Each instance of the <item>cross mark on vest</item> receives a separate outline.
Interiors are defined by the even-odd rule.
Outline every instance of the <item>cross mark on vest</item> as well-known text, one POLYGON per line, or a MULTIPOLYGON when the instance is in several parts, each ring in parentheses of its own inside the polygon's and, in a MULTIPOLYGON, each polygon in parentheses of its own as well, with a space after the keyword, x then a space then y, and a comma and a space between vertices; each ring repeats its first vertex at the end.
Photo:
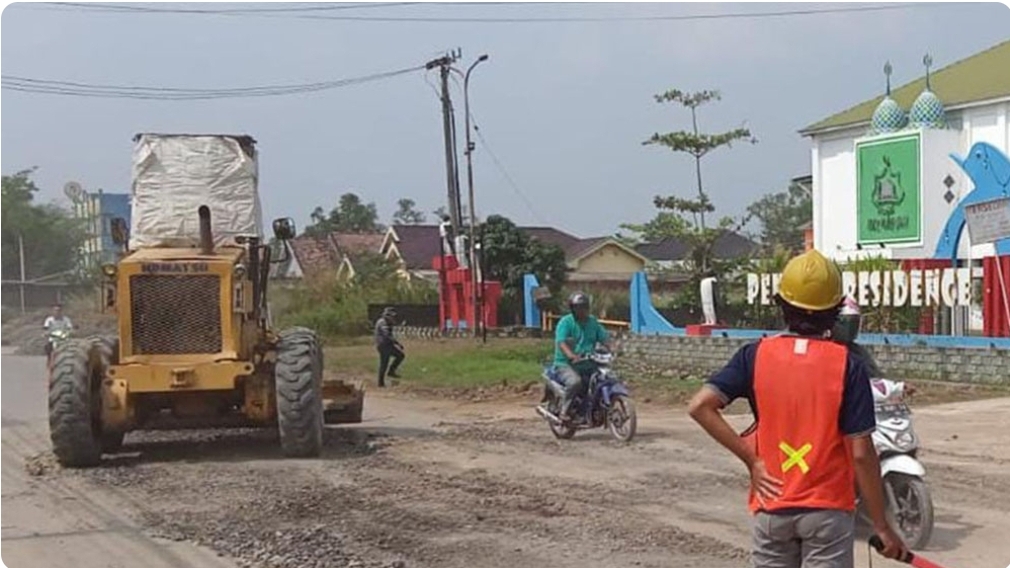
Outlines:
POLYGON ((786 454, 787 458, 781 465, 781 469, 783 473, 787 472, 795 466, 798 466, 803 474, 808 473, 810 469, 804 458, 812 449, 812 444, 808 443, 797 449, 792 448, 789 444, 783 441, 779 445, 779 449, 786 454))

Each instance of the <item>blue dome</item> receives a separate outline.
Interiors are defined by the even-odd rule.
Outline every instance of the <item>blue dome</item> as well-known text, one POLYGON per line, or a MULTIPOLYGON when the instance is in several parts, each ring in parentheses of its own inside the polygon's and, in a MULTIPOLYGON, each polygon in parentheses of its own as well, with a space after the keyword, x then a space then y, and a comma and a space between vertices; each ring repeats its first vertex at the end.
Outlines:
POLYGON ((906 114, 896 101, 889 96, 886 96, 877 107, 873 114, 871 122, 871 133, 876 134, 880 133, 893 132, 904 128, 907 124, 908 119, 906 114))
POLYGON ((927 88, 920 94, 914 102, 910 110, 910 122, 913 127, 934 128, 946 128, 945 110, 941 101, 932 91, 927 88))

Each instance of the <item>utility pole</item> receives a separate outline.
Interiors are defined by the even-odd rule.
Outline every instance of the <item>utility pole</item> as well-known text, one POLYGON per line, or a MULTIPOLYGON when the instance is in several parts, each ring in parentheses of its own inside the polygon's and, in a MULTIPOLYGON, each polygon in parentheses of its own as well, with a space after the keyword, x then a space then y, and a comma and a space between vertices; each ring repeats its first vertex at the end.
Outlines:
POLYGON ((427 71, 438 67, 440 71, 441 85, 441 96, 446 160, 447 182, 447 195, 450 219, 456 235, 461 227, 461 212, 459 202, 458 182, 456 174, 456 154, 454 142, 452 111, 448 82, 451 66, 462 54, 458 50, 428 62, 425 66, 427 71))
POLYGON ((474 334, 478 334, 484 324, 482 303, 478 300, 483 294, 483 289, 478 287, 477 273, 479 268, 478 252, 475 231, 477 219, 474 194, 472 163, 471 155, 475 147, 471 139, 471 123, 470 119, 468 89, 470 74, 478 64, 488 59, 488 55, 484 54, 478 57, 476 61, 470 65, 465 75, 464 82, 464 102, 466 145, 465 153, 467 164, 468 197, 470 221, 469 231, 470 237, 470 251, 471 282, 474 291, 473 306, 475 325, 474 334))
POLYGON ((25 270, 25 263, 24 250, 23 235, 19 233, 18 236, 20 275, 20 283, 19 287, 20 297, 20 306, 22 315, 26 313, 25 286, 26 275, 25 270))

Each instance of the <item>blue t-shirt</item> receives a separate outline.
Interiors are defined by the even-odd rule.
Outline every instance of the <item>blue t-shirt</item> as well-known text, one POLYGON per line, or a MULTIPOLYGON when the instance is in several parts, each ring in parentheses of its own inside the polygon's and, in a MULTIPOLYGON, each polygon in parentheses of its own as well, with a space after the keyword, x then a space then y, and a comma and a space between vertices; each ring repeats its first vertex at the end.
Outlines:
MULTIPOLYGON (((872 432, 876 425, 875 413, 869 372, 863 360, 849 350, 846 367, 846 375, 841 408, 839 415, 839 428, 845 435, 855 436, 872 432)), ((725 367, 708 380, 707 384, 721 394, 726 405, 739 398, 747 398, 756 420, 758 419, 753 387, 755 363, 758 343, 752 342, 740 348, 725 367)))
POLYGON ((590 315, 585 322, 580 323, 576 321, 573 315, 569 314, 559 320, 555 334, 555 346, 554 365, 559 366, 570 366, 570 361, 561 349, 560 344, 567 341, 576 355, 586 355, 592 353, 597 343, 608 341, 608 334, 596 317, 590 315))

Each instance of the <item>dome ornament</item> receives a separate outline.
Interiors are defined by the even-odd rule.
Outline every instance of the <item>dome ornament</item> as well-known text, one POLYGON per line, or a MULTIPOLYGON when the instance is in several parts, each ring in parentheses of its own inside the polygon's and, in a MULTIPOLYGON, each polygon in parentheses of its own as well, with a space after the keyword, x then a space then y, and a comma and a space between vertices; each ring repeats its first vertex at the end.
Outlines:
POLYGON ((884 133, 893 132, 903 129, 907 124, 907 115, 891 97, 891 85, 890 80, 893 69, 890 62, 886 61, 883 69, 886 79, 886 88, 885 95, 872 115, 870 133, 874 135, 884 133))
POLYGON ((931 69, 933 62, 932 58, 928 53, 923 56, 922 62, 925 68, 925 87, 918 97, 913 103, 909 113, 910 123, 913 128, 926 128, 941 129, 946 128, 946 120, 945 111, 941 100, 931 89, 931 69))

